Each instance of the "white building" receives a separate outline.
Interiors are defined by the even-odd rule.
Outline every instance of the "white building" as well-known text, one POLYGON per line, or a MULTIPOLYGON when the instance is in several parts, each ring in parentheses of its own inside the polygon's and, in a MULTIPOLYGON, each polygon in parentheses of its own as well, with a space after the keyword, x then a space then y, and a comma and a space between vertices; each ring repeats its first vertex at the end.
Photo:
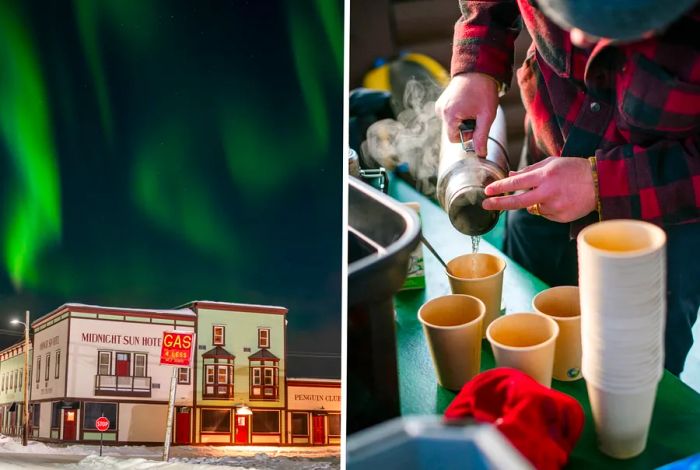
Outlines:
MULTIPOLYGON (((66 304, 33 323, 35 351, 30 386, 34 422, 38 424, 38 435, 35 427, 33 435, 40 439, 68 441, 88 441, 101 439, 95 427, 95 420, 103 415, 110 420, 110 429, 102 435, 105 441, 137 443, 162 442, 164 438, 169 390, 172 367, 159 365, 163 332, 172 330, 195 331, 195 313, 189 309, 166 310, 131 309, 93 306, 78 304, 66 304)), ((191 407, 193 394, 188 368, 180 368, 178 372, 176 407, 191 407)))

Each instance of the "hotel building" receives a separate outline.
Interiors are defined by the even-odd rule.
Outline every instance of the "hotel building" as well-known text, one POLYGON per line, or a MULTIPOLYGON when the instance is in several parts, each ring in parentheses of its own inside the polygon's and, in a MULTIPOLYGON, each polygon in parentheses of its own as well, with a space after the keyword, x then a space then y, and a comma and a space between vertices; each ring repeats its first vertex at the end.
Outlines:
MULTIPOLYGON (((110 419, 110 428, 102 434, 104 442, 137 444, 162 443, 165 435, 169 388, 173 367, 160 365, 161 342, 164 331, 192 331, 196 333, 192 367, 176 368, 177 381, 173 436, 174 444, 210 444, 327 445, 340 443, 340 380, 288 379, 286 375, 286 308, 281 307, 198 301, 173 309, 162 310, 107 307, 78 304, 65 304, 32 323, 34 352, 30 356, 30 437, 38 440, 64 442, 87 442, 99 440, 100 434, 95 428, 95 420, 102 415, 110 419)), ((24 363, 24 345, 20 343, 0 352, 0 433, 19 434, 22 428, 21 370, 24 363), (8 389, 3 389, 3 379, 7 376, 8 389)))

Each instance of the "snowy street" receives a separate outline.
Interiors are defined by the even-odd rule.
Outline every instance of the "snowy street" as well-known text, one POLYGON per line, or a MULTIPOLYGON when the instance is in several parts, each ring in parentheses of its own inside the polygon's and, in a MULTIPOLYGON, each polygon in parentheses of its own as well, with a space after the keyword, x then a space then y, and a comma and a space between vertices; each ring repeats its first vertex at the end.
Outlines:
POLYGON ((3 470, 26 469, 58 469, 135 470, 148 470, 152 469, 165 470, 217 470, 225 468, 241 469, 289 469, 296 470, 306 469, 315 470, 338 469, 340 465, 340 447, 320 447, 224 446, 209 447, 203 446, 177 446, 171 448, 171 460, 167 463, 161 461, 162 447, 130 446, 104 446, 103 457, 98 457, 99 445, 56 445, 30 441, 27 447, 22 447, 19 438, 0 436, 0 466, 3 470))

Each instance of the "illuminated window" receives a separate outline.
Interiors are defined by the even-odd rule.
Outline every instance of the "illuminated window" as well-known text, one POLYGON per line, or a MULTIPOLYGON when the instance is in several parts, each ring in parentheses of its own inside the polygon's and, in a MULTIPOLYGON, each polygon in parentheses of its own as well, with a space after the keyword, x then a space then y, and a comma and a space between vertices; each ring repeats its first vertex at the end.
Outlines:
POLYGON ((213 345, 218 345, 223 346, 224 344, 224 336, 225 330, 224 326, 219 325, 215 325, 214 327, 213 325, 213 345))
POLYGON ((261 366, 251 366, 251 376, 250 397, 254 399, 270 400, 274 400, 278 398, 278 367, 273 365, 268 365, 271 361, 260 361, 261 366))
POLYGON ((258 347, 261 348, 269 348, 270 346, 270 329, 268 328, 259 328, 258 331, 258 347))
POLYGON ((215 366, 211 365, 207 365, 206 368, 206 383, 209 384, 214 384, 215 380, 215 366))
POLYGON ((190 382, 190 369, 186 367, 180 367, 182 368, 178 368, 178 384, 189 384, 190 382))
POLYGON ((217 383, 220 384, 228 384, 228 368, 225 366, 217 366, 217 383))

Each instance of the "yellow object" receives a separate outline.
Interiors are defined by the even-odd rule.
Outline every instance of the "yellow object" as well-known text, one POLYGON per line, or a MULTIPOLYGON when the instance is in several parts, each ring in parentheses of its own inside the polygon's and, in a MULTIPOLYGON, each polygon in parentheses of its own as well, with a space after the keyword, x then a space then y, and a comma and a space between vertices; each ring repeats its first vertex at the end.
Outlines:
POLYGON ((391 92, 396 86, 392 81, 392 71, 400 73, 401 68, 406 65, 413 65, 412 70, 417 66, 425 71, 430 78, 436 82, 439 86, 444 87, 448 84, 450 78, 448 72, 436 61, 427 55, 415 53, 410 53, 402 56, 395 61, 387 62, 382 65, 371 70, 365 75, 363 82, 363 87, 376 90, 391 92))

